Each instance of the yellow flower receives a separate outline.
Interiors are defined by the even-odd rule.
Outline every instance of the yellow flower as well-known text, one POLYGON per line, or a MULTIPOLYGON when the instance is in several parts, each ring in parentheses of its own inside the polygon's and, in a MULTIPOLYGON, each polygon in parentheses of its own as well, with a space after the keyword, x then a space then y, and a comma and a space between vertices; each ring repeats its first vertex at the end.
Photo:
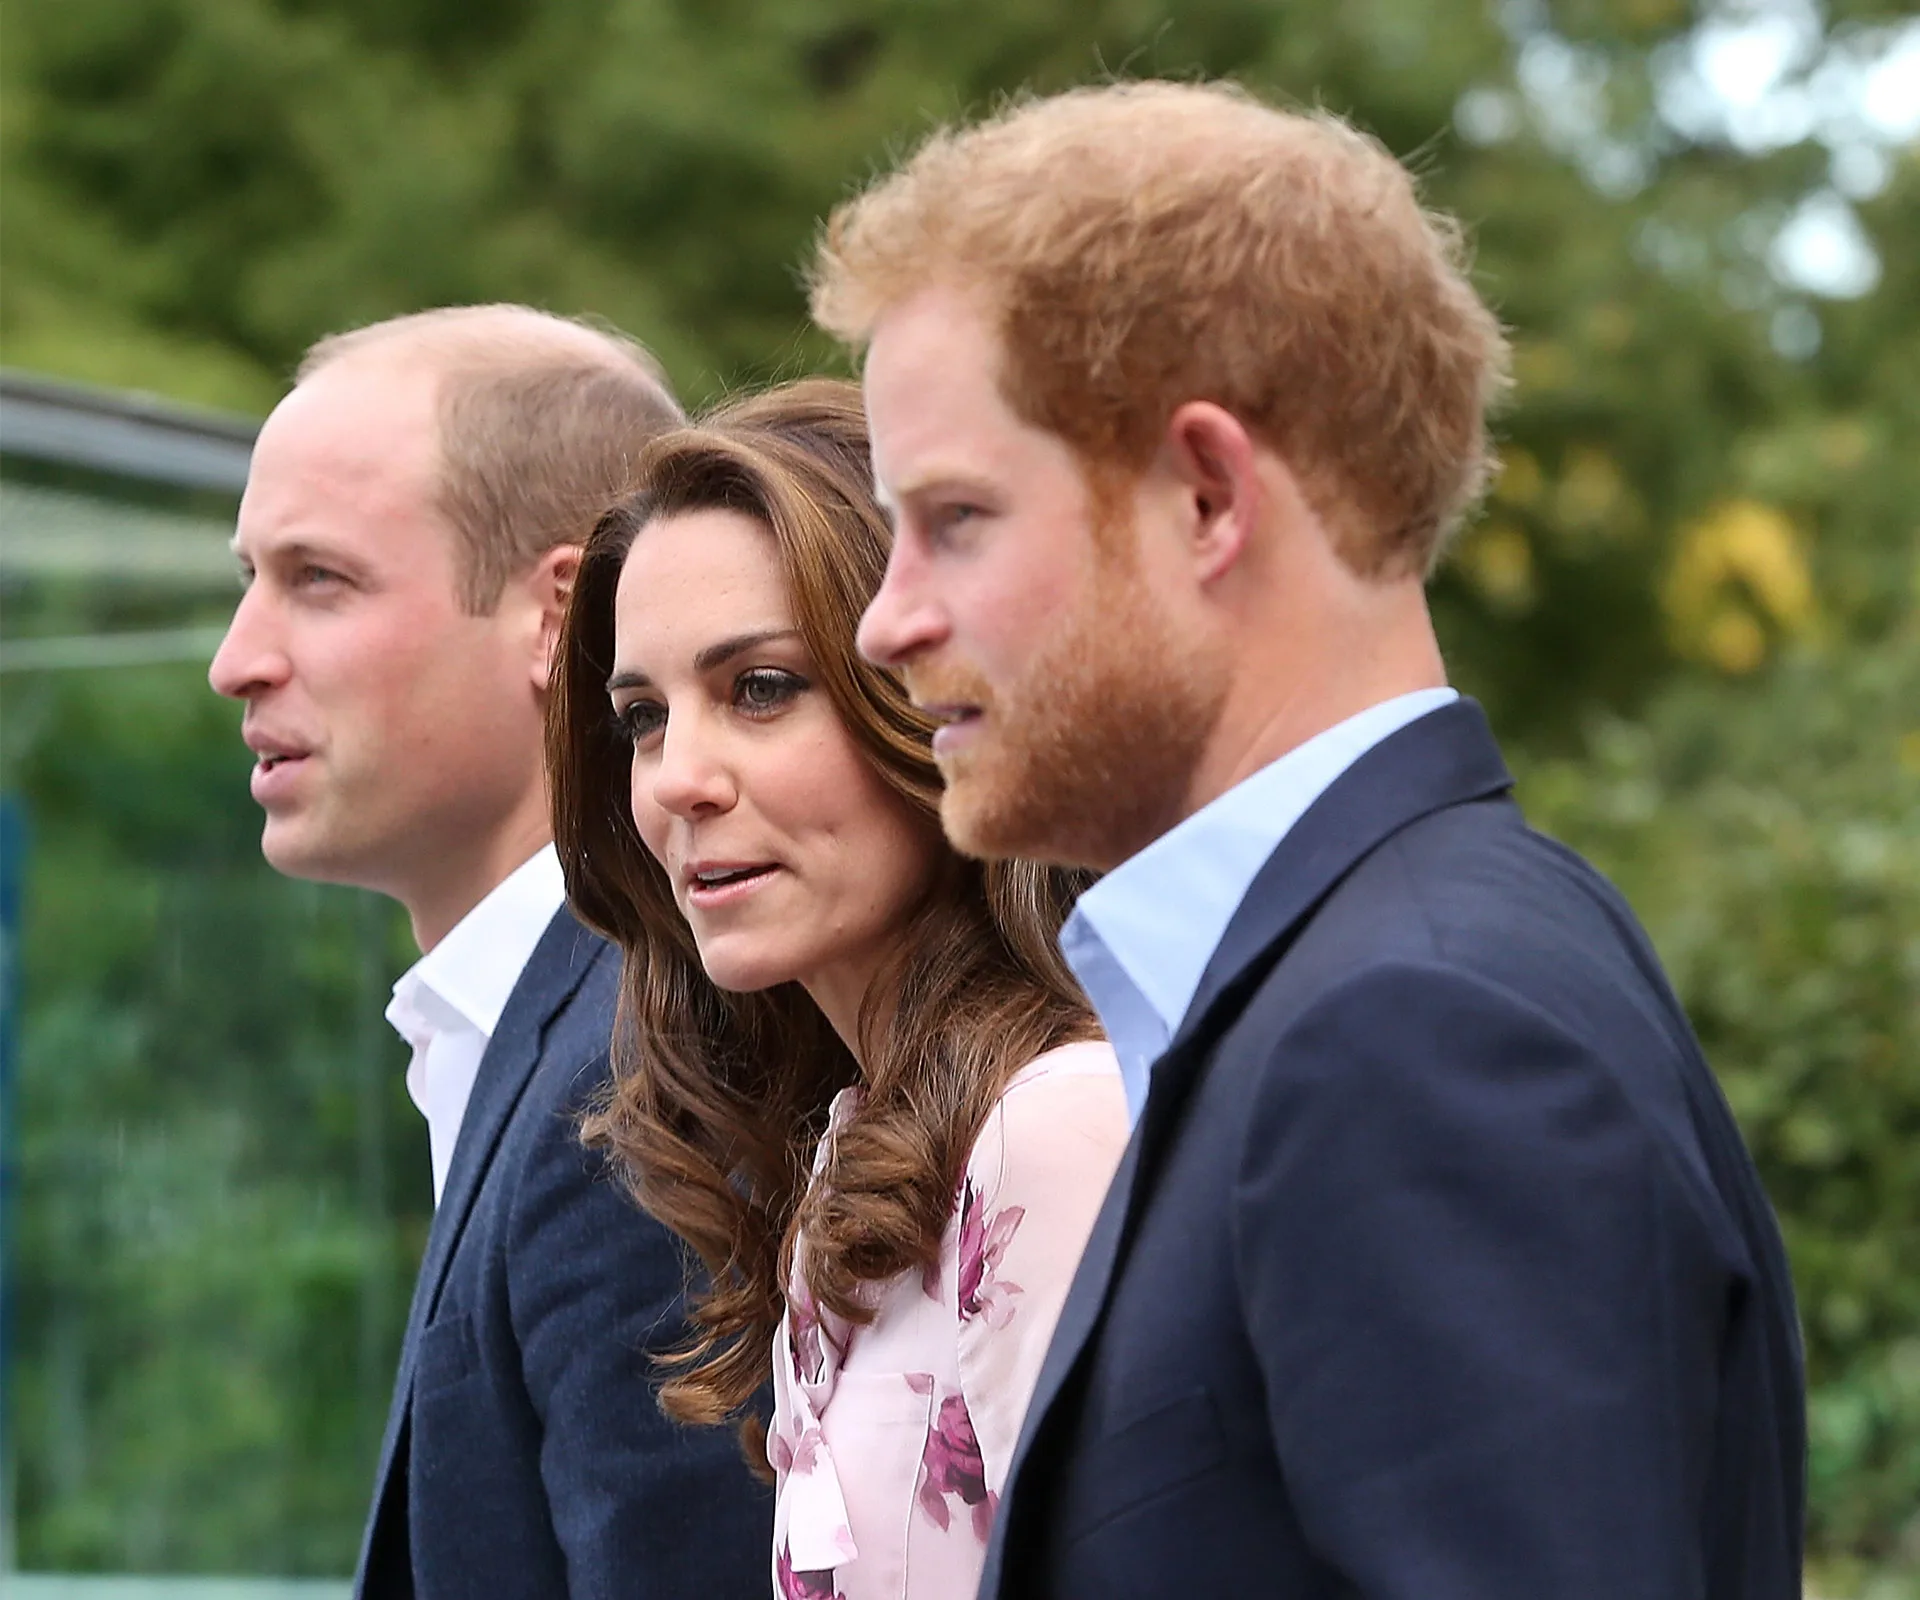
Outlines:
POLYGON ((1751 613, 1743 609, 1730 607, 1717 614, 1707 628, 1702 641, 1704 654, 1717 666, 1728 673, 1743 674, 1753 671, 1765 658, 1767 642, 1765 633, 1751 613))
POLYGON ((1810 571, 1795 527, 1779 509, 1749 498, 1722 502, 1682 530, 1664 585, 1663 599, 1673 640, 1682 653, 1706 659, 1728 672, 1749 672, 1765 660, 1770 634, 1801 635, 1814 622, 1815 600, 1810 571))

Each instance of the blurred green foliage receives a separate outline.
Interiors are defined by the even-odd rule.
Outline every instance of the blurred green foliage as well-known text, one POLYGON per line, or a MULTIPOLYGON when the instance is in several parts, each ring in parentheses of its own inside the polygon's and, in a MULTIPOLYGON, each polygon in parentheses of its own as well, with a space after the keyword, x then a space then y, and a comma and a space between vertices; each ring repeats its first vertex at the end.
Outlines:
POLYGON ((1815 1545, 1846 1569, 1854 1593, 1862 1569, 1882 1568, 1880 1595, 1911 1595, 1920 1566, 1920 1088, 1920 625, 1911 624, 1876 651, 1807 653, 1785 663, 1762 684, 1677 684, 1643 720, 1598 723, 1587 754, 1524 767, 1523 789, 1534 823, 1575 842, 1618 882, 1649 926, 1759 1161, 1788 1238, 1811 1370, 1810 1467, 1815 1545))
MULTIPOLYGON (((339 1573, 350 1568, 410 1289, 432 1209, 422 1129, 401 1085, 405 1053, 380 1016, 388 983, 413 955, 392 909, 371 896, 278 879, 258 857, 259 817, 245 789, 250 758, 196 664, 8 676, 0 749, 6 791, 27 801, 26 906, 9 1139, 7 1416, 19 1564, 29 1570, 339 1573)), ((94 587, 9 585, 8 632, 76 633, 155 622, 166 597, 111 583, 94 587)), ((105 483, 71 479, 60 487, 115 515, 105 483)), ((172 621, 217 622, 227 602, 201 600, 172 621)))
MULTIPOLYGON (((1920 162, 1908 131, 1870 123, 1859 77, 1912 18, 1890 0, 1499 0, 1188 0, 361 0, 68 0, 0 9, 0 355, 14 363, 258 412, 315 335, 431 302, 507 298, 606 316, 652 343, 692 402, 840 359, 807 329, 796 269, 832 201, 921 129, 1009 92, 1123 74, 1231 73, 1263 91, 1348 112, 1426 175, 1430 197, 1473 227, 1480 280, 1515 331, 1519 390, 1503 426, 1507 469, 1434 590, 1449 657, 1514 747, 1534 814, 1614 873, 1648 920, 1752 1139, 1786 1223, 1805 1306, 1813 1389, 1813 1542, 1837 1593, 1920 1593, 1920 646, 1920 323, 1920 162), (1716 107, 1697 68, 1717 28, 1776 22, 1793 46, 1773 103, 1799 109, 1764 127, 1716 107), (1821 283, 1793 265, 1811 202, 1867 271, 1821 283)), ((107 816, 129 769, 160 807, 215 736, 100 689, 73 687, 45 725, 96 731, 9 771, 44 811, 107 816)), ((45 1004, 125 984, 114 1028, 35 1016, 103 1075, 153 1066, 166 1012, 152 953, 133 920, 110 940, 79 924, 31 956, 45 1004)), ((188 1029, 211 1125, 244 1098, 286 972, 262 966, 188 1029)), ((165 1564, 282 1561, 283 1541, 240 1501, 195 1515, 165 1564)), ((365 1462, 316 1441, 308 1526, 340 1565, 365 1462)), ((362 1071, 357 1018, 378 1004, 340 977, 310 1071, 315 1105, 362 1071)), ((237 873, 254 836, 233 768, 188 807, 237 873)), ((143 1559, 102 1487, 81 1558, 108 1565, 143 1559)), ((251 944, 350 944, 325 896, 251 944)), ((70 868, 120 890, 135 843, 111 830, 70 868)), ((307 1267, 314 1285, 346 1283, 373 1245, 346 1230, 307 1267)), ((242 1439, 261 1413, 205 1398, 204 1431, 242 1439)), ((208 950, 234 947, 212 877, 203 882, 208 950)), ((269 1148, 289 1160, 320 1135, 284 1122, 269 1148)), ((76 1106, 74 1162, 102 1130, 76 1106)), ((259 1338, 301 1338, 294 1313, 259 1338)), ((306 1082, 307 1064, 256 1068, 306 1082)))

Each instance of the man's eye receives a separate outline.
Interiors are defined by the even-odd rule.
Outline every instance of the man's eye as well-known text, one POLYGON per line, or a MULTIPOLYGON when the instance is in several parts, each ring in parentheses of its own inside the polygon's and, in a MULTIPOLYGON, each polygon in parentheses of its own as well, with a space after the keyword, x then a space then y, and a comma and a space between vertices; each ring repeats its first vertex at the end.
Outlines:
POLYGON ((734 698, 736 707, 750 715, 765 714, 781 709, 809 687, 807 681, 794 673, 772 668, 755 668, 741 674, 735 684, 734 698))
POLYGON ((613 718, 616 730, 620 737, 636 746, 643 743, 664 726, 666 719, 665 708, 656 702, 636 701, 614 711, 613 718))
POLYGON ((339 573, 315 564, 307 564, 298 569, 295 581, 302 587, 318 587, 344 583, 346 579, 339 573))
POLYGON ((981 513, 981 508, 971 503, 955 503, 938 507, 929 518, 929 534, 935 542, 949 541, 963 534, 970 523, 977 521, 981 513))

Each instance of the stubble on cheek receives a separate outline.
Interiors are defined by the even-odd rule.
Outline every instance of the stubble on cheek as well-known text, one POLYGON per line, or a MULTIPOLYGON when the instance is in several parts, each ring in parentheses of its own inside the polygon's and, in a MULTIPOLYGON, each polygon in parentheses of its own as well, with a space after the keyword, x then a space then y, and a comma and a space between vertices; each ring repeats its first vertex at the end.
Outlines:
POLYGON ((1142 582, 1123 570, 1111 570, 1061 623, 1016 683, 1006 685, 975 747, 950 766, 941 819, 957 849, 986 859, 1017 857, 1073 866, 1109 869, 1174 825, 1224 695, 1225 663, 1215 654, 1177 641, 1142 582))

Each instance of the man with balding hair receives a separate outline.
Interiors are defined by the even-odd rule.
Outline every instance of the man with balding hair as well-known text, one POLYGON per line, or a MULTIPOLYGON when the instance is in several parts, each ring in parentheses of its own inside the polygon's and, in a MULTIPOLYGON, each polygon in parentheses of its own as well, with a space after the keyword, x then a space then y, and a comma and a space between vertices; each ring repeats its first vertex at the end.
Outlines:
POLYGON ((1584 861, 1527 829, 1482 711, 1448 687, 1423 583, 1491 470, 1486 411, 1505 385, 1507 342, 1466 274, 1457 228, 1423 209, 1410 175, 1377 143, 1331 116, 1284 113, 1224 85, 1131 83, 1020 103, 979 126, 940 134, 831 219, 814 276, 815 317, 863 348, 875 474, 896 515, 890 564, 859 638, 937 720, 946 831, 963 850, 1099 868, 1061 939, 1115 1046, 1137 1126, 1059 1322, 1005 1483, 981 1594, 1074 1600, 1253 1595, 1302 1600, 1792 1600, 1798 1596, 1806 1437, 1799 1333, 1781 1238, 1747 1151, 1646 938, 1617 894, 1584 861))
POLYGON ((753 1594, 763 1587, 771 1508, 723 1433, 672 1426, 652 1399, 649 1360, 682 1337, 682 1260, 666 1231, 632 1206, 575 1136, 578 1114, 605 1089, 619 958, 568 912, 549 825, 541 739, 551 653, 586 533, 629 484, 639 450, 682 418, 652 357, 624 337, 520 306, 430 310, 322 340, 259 433, 234 542, 247 587, 209 674, 217 691, 241 701, 267 860, 284 874, 374 889, 406 907, 422 957, 396 984, 387 1016, 413 1049, 406 1086, 428 1123, 436 1212, 410 1314, 355 1585, 362 1600, 491 1600, 753 1594))

